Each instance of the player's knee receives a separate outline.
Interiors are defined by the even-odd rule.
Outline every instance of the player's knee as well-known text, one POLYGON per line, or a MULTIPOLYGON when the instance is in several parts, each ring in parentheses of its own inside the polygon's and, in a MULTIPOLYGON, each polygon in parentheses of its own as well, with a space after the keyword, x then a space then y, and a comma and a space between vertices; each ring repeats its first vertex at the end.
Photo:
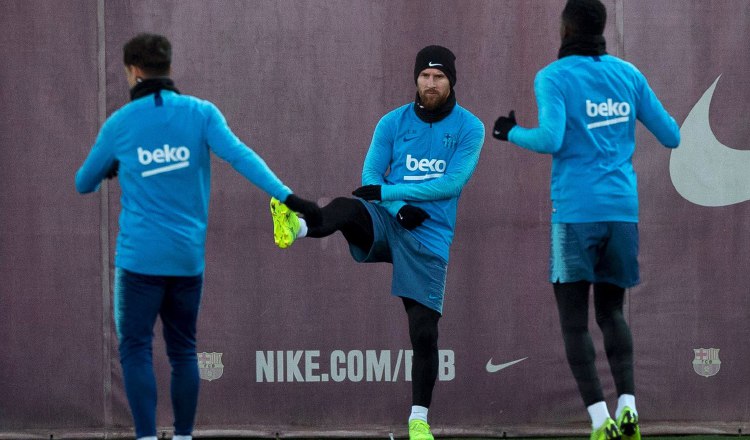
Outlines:
POLYGON ((325 207, 337 210, 353 209, 353 208, 358 201, 354 199, 343 197, 336 197, 325 207))
POLYGON ((562 331, 564 338, 572 338, 583 337, 587 336, 589 332, 588 325, 580 323, 569 323, 562 325, 562 331))
POLYGON ((625 325, 624 315, 621 310, 614 309, 616 310, 603 310, 605 311, 597 310, 595 316, 597 324, 600 328, 618 326, 625 325))

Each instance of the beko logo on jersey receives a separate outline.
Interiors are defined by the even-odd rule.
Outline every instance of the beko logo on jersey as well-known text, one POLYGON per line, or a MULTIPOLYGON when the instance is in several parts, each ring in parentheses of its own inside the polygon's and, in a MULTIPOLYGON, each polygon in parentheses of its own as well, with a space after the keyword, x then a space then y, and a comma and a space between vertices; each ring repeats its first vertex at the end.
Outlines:
POLYGON ((138 147, 137 152, 139 162, 143 165, 149 165, 153 163, 160 164, 168 164, 161 167, 148 170, 141 173, 142 178, 183 168, 189 166, 190 151, 186 146, 172 147, 165 143, 162 148, 158 148, 151 151, 138 147))
POLYGON ((590 129, 621 123, 628 121, 631 110, 630 104, 626 102, 618 102, 608 98, 605 102, 597 103, 587 99, 586 102, 586 112, 589 117, 595 117, 599 116, 608 117, 612 117, 612 119, 591 123, 586 126, 590 129))
POLYGON ((404 176, 404 180, 425 180, 433 178, 442 177, 447 167, 447 163, 445 160, 429 159, 418 159, 413 157, 407 153, 406 164, 406 169, 413 172, 418 171, 427 173, 427 174, 416 176, 404 176))
POLYGON ((140 163, 144 165, 148 165, 153 162, 157 163, 186 162, 190 156, 190 151, 184 146, 174 148, 166 144, 160 149, 156 149, 152 151, 145 150, 138 146, 138 158, 140 163))

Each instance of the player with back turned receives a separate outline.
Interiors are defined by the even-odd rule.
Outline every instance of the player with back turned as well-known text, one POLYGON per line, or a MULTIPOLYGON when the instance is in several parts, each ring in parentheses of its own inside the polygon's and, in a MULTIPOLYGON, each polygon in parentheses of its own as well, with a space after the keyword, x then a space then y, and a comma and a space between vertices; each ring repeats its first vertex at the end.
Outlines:
POLYGON ((606 21, 606 8, 599 0, 568 0, 562 14, 561 37, 562 43, 557 60, 538 72, 534 84, 538 110, 538 127, 529 129, 517 125, 514 112, 496 121, 492 136, 535 152, 552 155, 551 189, 552 207, 550 275, 559 313, 567 359, 592 422, 591 439, 641 439, 635 400, 632 335, 623 314, 625 290, 639 283, 638 250, 638 195, 632 157, 635 147, 635 120, 640 120, 665 147, 676 148, 680 142, 679 128, 652 91, 644 75, 633 65, 607 53, 603 33, 606 21), (588 326, 589 290, 593 283, 596 321, 603 334, 606 353, 619 398, 614 420, 610 417, 595 366, 595 352, 588 326))
POLYGON ((139 34, 123 47, 125 69, 132 101, 115 112, 104 123, 93 147, 75 177, 76 189, 82 193, 96 192, 102 179, 118 176, 122 193, 115 261, 114 313, 126 393, 139 440, 156 440, 156 414, 157 390, 152 358, 153 330, 157 317, 161 317, 165 342, 171 368, 171 396, 174 419, 174 440, 191 440, 199 390, 199 375, 196 351, 196 329, 203 284, 204 258, 210 191, 210 152, 220 156, 248 180, 270 195, 285 201, 287 206, 304 214, 308 224, 315 225, 320 217, 318 205, 295 196, 276 176, 256 153, 241 142, 229 128, 223 115, 213 103, 179 93, 170 77, 171 45, 163 35, 139 34))

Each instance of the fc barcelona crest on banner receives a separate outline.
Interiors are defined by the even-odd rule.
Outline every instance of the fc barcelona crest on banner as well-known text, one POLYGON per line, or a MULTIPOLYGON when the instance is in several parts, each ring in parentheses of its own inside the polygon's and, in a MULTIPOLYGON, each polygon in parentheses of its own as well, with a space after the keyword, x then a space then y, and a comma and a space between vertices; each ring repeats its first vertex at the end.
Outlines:
POLYGON ((204 380, 210 381, 218 379, 222 376, 224 367, 221 358, 223 354, 214 352, 212 353, 203 352, 198 354, 198 365, 200 378, 204 380))
POLYGON ((708 377, 716 375, 720 369, 721 362, 719 358, 719 349, 711 348, 706 349, 702 348, 698 349, 693 349, 695 356, 693 362, 694 371, 701 376, 708 377))

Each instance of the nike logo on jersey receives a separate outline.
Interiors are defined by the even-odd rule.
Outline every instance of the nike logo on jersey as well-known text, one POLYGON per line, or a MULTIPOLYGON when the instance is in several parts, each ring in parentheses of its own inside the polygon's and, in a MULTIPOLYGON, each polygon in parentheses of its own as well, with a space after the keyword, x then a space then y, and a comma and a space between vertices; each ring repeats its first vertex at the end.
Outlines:
POLYGON ((494 373, 526 360, 529 357, 525 357, 520 359, 505 363, 496 365, 492 363, 492 359, 489 360, 486 365, 486 371, 490 373, 494 373))
POLYGON ((709 118, 709 108, 720 75, 693 107, 680 128, 681 140, 680 146, 671 152, 670 161, 670 172, 672 183, 679 194, 688 201, 701 206, 716 207, 736 204, 750 200, 750 151, 733 149, 721 143, 716 137, 711 128, 709 118))

